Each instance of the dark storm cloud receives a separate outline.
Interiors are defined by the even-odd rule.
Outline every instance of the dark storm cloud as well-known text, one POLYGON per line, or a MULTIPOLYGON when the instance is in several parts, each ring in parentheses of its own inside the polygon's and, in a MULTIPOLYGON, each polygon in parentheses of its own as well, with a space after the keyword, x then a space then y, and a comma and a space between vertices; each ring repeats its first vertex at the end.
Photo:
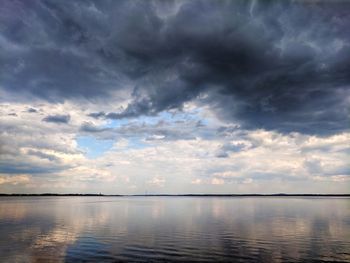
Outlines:
POLYGON ((348 2, 306 1, 101 1, 78 1, 61 3, 56 1, 5 1, 0 8, 0 30, 1 86, 9 91, 18 92, 24 91, 41 98, 53 101, 61 101, 72 98, 109 98, 112 91, 133 87, 132 100, 126 108, 119 112, 91 113, 90 116, 114 119, 136 117, 142 115, 155 115, 163 110, 181 109, 184 103, 193 100, 197 102, 210 105, 222 119, 231 122, 239 122, 243 128, 262 128, 288 132, 293 131, 316 134, 332 134, 348 129, 348 114, 350 71, 350 15, 348 2))
POLYGON ((62 123, 66 124, 68 123, 70 119, 70 115, 49 115, 42 119, 42 121, 56 123, 62 123))

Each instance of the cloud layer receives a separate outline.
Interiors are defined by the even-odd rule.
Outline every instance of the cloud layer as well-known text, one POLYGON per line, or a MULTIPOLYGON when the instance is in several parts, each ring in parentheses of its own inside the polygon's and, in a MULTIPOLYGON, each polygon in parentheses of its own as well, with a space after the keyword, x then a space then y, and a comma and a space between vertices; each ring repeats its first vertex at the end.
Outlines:
POLYGON ((219 191, 229 191, 234 184, 242 185, 242 191, 268 191, 268 183, 251 188, 254 182, 287 181, 292 185, 305 180, 324 190, 322 183, 332 181, 336 192, 336 182, 348 181, 350 171, 345 166, 349 151, 346 146, 349 136, 350 74, 350 24, 349 3, 345 1, 198 1, 78 1, 70 2, 5 0, 0 7, 0 53, 1 153, 0 185, 7 185, 5 190, 16 189, 16 177, 24 184, 61 185, 76 178, 76 186, 92 187, 93 183, 114 180, 136 192, 141 188, 154 187, 155 191, 168 190, 172 180, 177 182, 175 189, 207 191, 206 186, 221 187, 219 191))
POLYGON ((239 121, 244 127, 273 129, 285 132, 296 131, 313 134, 333 134, 347 128, 347 107, 349 103, 349 69, 350 53, 349 36, 346 32, 350 25, 346 1, 329 4, 322 2, 296 2, 218 1, 164 1, 119 1, 98 3, 88 1, 60 4, 54 1, 5 1, 0 10, 2 28, 0 37, 2 65, 2 87, 11 92, 24 92, 51 101, 63 101, 70 98, 83 97, 90 99, 108 96, 116 91, 127 89, 131 90, 131 102, 117 113, 95 115, 115 119, 151 115, 170 109, 180 109, 185 102, 198 99, 202 103, 210 104, 221 117, 229 121, 239 121))

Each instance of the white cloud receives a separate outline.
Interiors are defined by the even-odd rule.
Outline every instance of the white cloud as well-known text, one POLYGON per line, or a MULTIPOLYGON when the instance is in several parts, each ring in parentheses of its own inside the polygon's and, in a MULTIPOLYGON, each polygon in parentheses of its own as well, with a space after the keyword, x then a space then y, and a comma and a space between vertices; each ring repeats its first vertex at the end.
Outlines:
POLYGON ((147 183, 153 186, 159 187, 163 187, 165 182, 165 179, 160 177, 155 177, 151 179, 152 180, 147 181, 147 183))
POLYGON ((30 176, 26 175, 15 175, 11 176, 7 175, 9 176, 0 176, 0 185, 5 184, 11 184, 15 185, 20 184, 25 184, 29 182, 30 180, 30 176))
MULTIPOLYGON (((213 115, 207 114, 206 125, 195 129, 197 120, 185 120, 198 114, 192 112, 181 115, 183 119, 167 120, 157 124, 136 120, 131 124, 126 122, 111 131, 115 141, 113 147, 94 159, 88 159, 80 149, 76 139, 81 133, 80 128, 82 124, 88 121, 101 128, 108 123, 104 120, 96 120, 86 115, 90 112, 80 105, 71 103, 57 104, 38 103, 34 105, 22 104, 4 104, 0 105, 2 131, 0 135, 1 144, 0 149, 2 169, 0 182, 2 186, 0 191, 6 191, 8 184, 22 186, 23 192, 30 191, 82 192, 127 193, 142 193, 147 189, 156 193, 161 186, 164 193, 176 193, 206 191, 225 192, 263 192, 267 191, 280 192, 284 190, 293 192, 294 187, 307 183, 309 191, 316 192, 330 189, 344 191, 349 181, 348 157, 350 133, 346 133, 325 137, 308 136, 296 133, 285 134, 262 130, 243 131, 238 127, 226 129, 225 132, 217 133, 223 123, 215 120, 213 115), (72 118, 68 124, 60 125, 42 122, 43 116, 60 112, 68 113, 72 118), (156 140, 145 140, 151 133, 156 134, 165 130, 173 132, 171 139, 160 138, 156 140), (176 134, 181 131, 193 135, 183 140, 176 134), (217 157, 218 150, 227 153, 221 158, 217 157), (125 129, 117 137, 112 133, 125 129), (31 107, 38 112, 27 112, 31 107), (334 185, 326 189, 325 183, 334 185), (15 112, 17 116, 7 115, 15 112)), ((99 134, 92 133, 88 135, 99 138, 99 134)))
POLYGON ((211 180, 211 184, 216 185, 221 185, 225 183, 226 182, 222 179, 214 178, 211 180))

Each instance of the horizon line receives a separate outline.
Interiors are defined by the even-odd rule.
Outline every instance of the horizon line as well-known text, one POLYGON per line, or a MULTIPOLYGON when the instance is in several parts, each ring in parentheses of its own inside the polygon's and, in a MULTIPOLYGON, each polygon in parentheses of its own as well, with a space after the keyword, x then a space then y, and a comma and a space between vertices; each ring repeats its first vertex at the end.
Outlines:
POLYGON ((335 197, 340 196, 344 197, 345 195, 350 197, 350 193, 341 193, 333 194, 315 193, 312 194, 308 193, 282 193, 262 194, 258 193, 238 194, 217 194, 219 193, 209 194, 204 193, 198 194, 191 193, 185 194, 166 194, 162 193, 158 194, 113 194, 91 193, 85 193, 87 194, 79 193, 36 193, 38 194, 32 193, 0 193, 0 196, 90 196, 121 197, 125 196, 126 197, 130 197, 135 196, 135 197, 170 196, 178 197, 185 196, 203 197, 208 196, 227 197, 254 196, 326 196, 333 196, 335 197))

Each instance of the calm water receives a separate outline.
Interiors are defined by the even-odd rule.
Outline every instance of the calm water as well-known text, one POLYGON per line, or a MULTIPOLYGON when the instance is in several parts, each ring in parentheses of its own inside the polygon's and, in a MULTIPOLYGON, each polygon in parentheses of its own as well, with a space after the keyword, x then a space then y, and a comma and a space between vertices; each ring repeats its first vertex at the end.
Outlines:
POLYGON ((94 262, 145 261, 226 261, 259 262, 310 262, 329 261, 350 262, 350 198, 293 198, 289 197, 269 198, 180 197, 0 197, 0 262, 94 262))

